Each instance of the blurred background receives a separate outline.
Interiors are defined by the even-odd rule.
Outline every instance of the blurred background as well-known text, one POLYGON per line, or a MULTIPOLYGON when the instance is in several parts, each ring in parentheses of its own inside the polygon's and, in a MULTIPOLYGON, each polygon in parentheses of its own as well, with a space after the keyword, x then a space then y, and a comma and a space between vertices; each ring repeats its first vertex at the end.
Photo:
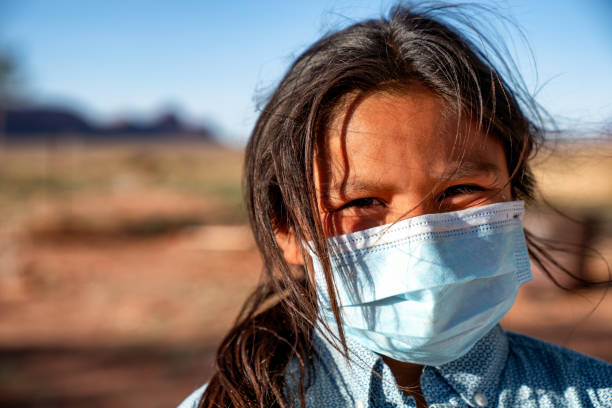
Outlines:
MULTIPOLYGON (((389 9, 391 1, 319 0, 298 3, 275 1, 246 2, 110 0, 104 2, 7 0, 0 1, 0 407, 93 407, 174 406, 211 376, 213 352, 258 276, 261 263, 246 223, 240 183, 243 149, 258 112, 259 105, 297 54, 323 34, 368 16, 378 16, 389 9)), ((492 26, 504 40, 528 88, 555 119, 559 129, 533 161, 543 196, 528 212, 527 225, 542 236, 562 241, 555 256, 583 278, 607 280, 612 254, 612 46, 612 8, 606 0, 585 1, 495 1, 498 12, 509 19, 509 26, 492 26), (569 215, 569 219, 547 208, 546 201, 569 215), (525 42, 511 22, 519 23, 529 43, 525 42)), ((601 288, 569 292, 557 288, 534 266, 535 280, 524 287, 515 306, 503 322, 506 328, 564 345, 612 362, 612 296, 601 288)), ((556 276, 567 287, 576 287, 576 281, 556 276)))

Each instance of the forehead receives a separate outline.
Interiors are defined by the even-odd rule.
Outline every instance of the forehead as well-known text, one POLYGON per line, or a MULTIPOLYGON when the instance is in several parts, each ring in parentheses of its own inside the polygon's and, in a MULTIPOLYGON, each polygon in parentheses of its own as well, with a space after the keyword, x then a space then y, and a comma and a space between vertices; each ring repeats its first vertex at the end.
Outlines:
POLYGON ((388 174, 403 175, 407 181, 416 173, 440 176, 456 168, 462 163, 466 166, 481 162, 499 162, 505 159, 501 145, 495 138, 483 135, 469 118, 460 119, 445 102, 423 86, 415 86, 405 90, 365 94, 349 94, 338 106, 327 125, 317 156, 320 183, 340 178, 371 177, 383 178, 388 174))

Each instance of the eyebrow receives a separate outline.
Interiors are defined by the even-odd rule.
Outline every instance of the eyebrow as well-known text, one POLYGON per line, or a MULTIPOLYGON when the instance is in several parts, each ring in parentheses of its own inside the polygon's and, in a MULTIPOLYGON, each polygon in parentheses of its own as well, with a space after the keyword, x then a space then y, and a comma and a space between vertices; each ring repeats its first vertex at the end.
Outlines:
POLYGON ((496 164, 491 162, 480 160, 472 160, 468 159, 463 161, 451 163, 445 171, 440 176, 440 181, 449 180, 455 178, 459 179, 476 175, 483 174, 498 177, 503 170, 496 164))
POLYGON ((371 192, 390 192, 396 189, 392 184, 387 184, 380 182, 371 181, 367 180, 349 180, 345 182, 333 183, 329 186, 331 187, 327 192, 326 196, 330 197, 333 193, 340 192, 344 194, 348 193, 371 192))

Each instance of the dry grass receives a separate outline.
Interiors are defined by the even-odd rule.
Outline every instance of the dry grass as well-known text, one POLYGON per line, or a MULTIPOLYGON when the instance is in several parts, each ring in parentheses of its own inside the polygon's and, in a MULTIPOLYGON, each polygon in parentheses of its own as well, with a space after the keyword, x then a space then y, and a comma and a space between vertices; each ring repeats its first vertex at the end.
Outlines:
POLYGON ((612 141, 595 141, 583 144, 573 143, 562 143, 543 149, 534 160, 534 168, 540 189, 543 197, 558 207, 580 213, 594 213, 612 221, 612 141))

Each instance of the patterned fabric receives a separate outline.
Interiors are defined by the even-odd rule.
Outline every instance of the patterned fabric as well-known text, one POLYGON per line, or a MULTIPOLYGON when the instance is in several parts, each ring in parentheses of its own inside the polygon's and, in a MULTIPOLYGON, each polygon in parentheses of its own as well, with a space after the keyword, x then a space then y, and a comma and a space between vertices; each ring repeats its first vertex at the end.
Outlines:
POLYGON ((200 399, 206 388, 206 384, 205 384, 191 393, 177 408, 197 408, 200 399))
MULTIPOLYGON (((437 367, 425 367, 421 377, 421 387, 429 408, 492 407, 612 407, 612 365, 564 348, 521 335, 506 332, 497 325, 464 356, 450 363, 437 367)), ((385 408, 416 407, 414 399, 401 392, 390 369, 379 356, 349 340, 348 344, 353 359, 348 363, 341 354, 318 334, 314 340, 318 353, 306 397, 306 407, 345 408, 364 408, 368 407, 385 408)), ((182 403, 178 408, 195 408, 203 387, 182 403)), ((287 368, 287 381, 291 384, 296 372, 296 365, 290 364, 287 368)))

